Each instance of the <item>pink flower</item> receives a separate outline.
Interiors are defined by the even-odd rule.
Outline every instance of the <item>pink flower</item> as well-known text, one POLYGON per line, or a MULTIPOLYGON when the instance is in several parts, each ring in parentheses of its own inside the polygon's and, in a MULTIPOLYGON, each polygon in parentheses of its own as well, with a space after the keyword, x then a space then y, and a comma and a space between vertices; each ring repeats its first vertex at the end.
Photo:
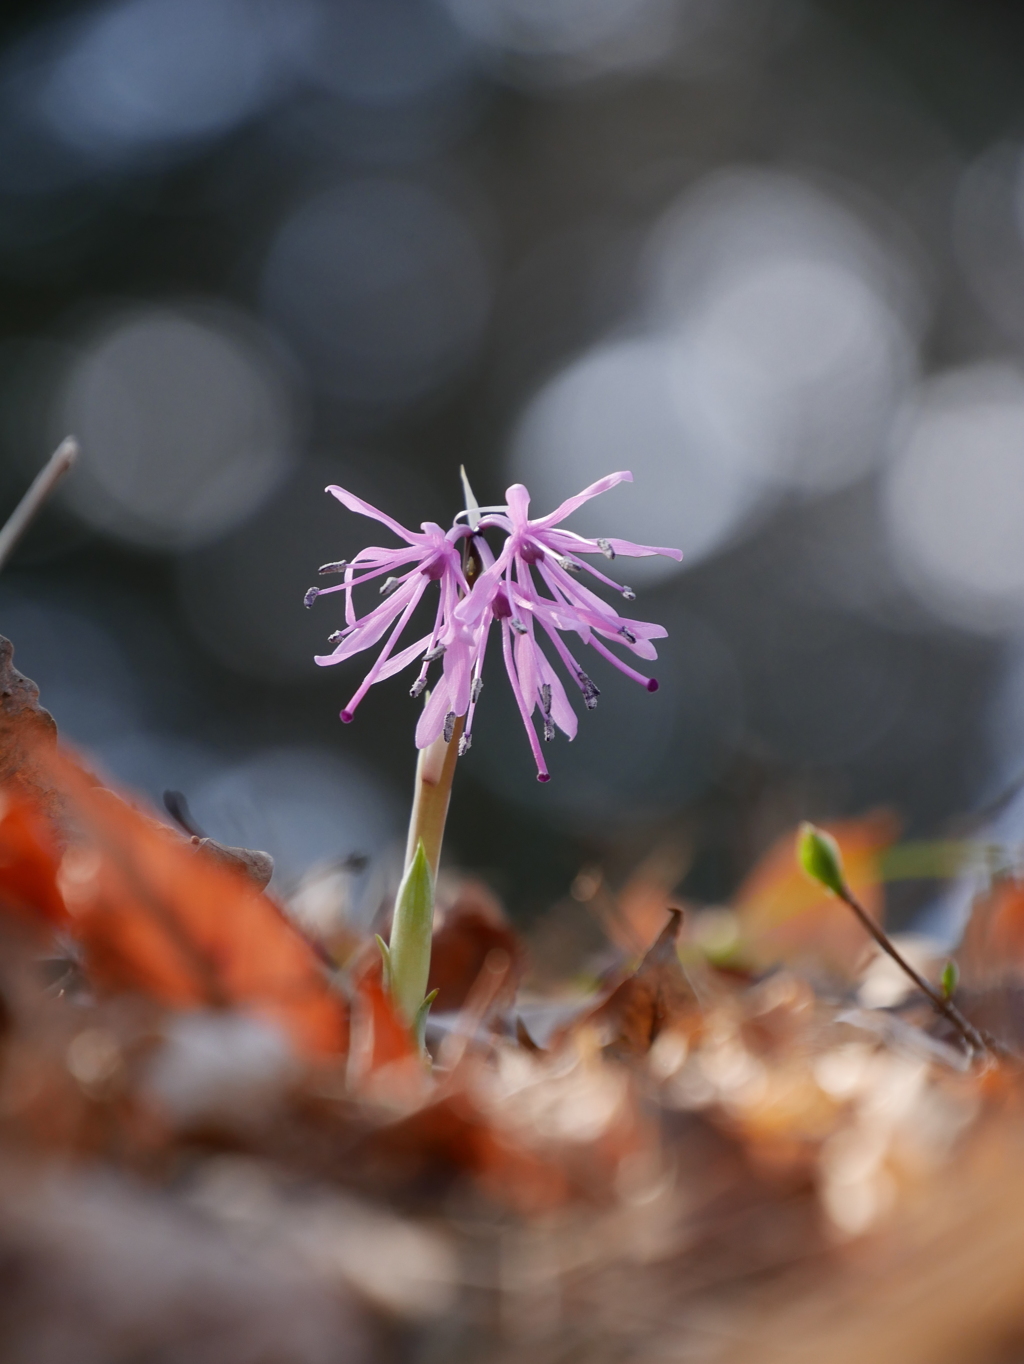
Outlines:
POLYGON ((563 641, 562 633, 572 632, 614 666, 652 692, 658 682, 637 671, 608 647, 612 643, 647 661, 658 657, 652 641, 667 635, 663 627, 623 616, 577 578, 584 571, 631 602, 636 594, 605 575, 580 556, 682 556, 679 550, 641 545, 617 539, 587 539, 560 527, 558 523, 589 499, 633 477, 626 471, 601 479, 545 517, 529 520, 529 492, 519 483, 507 490, 507 506, 479 511, 467 487, 471 525, 456 524, 447 533, 434 523, 424 523, 418 534, 337 486, 326 489, 352 510, 384 523, 405 543, 396 548, 367 547, 351 561, 323 565, 321 573, 343 572, 345 581, 327 589, 310 588, 305 605, 330 592, 345 591, 345 627, 331 637, 335 653, 314 660, 322 666, 340 662, 388 637, 376 660, 340 716, 347 723, 370 686, 422 660, 411 694, 417 696, 425 690, 430 663, 442 659, 442 669, 416 727, 415 744, 424 749, 441 736, 450 741, 457 717, 466 716, 459 752, 464 753, 472 743, 472 725, 481 690, 484 660, 492 624, 500 624, 504 662, 542 782, 549 778, 532 717, 539 707, 544 739, 550 740, 559 728, 572 740, 578 722, 563 685, 541 644, 544 636, 592 710, 600 692, 563 641), (396 654, 394 649, 427 588, 435 580, 441 591, 432 632, 396 654), (383 576, 385 601, 359 619, 354 611, 352 588, 383 576), (471 587, 463 568, 461 542, 469 536, 482 570, 471 587), (480 531, 500 530, 507 536, 496 558, 480 531))
MULTIPOLYGON (((465 664, 472 672, 461 752, 469 748, 487 638, 493 621, 500 622, 504 662, 538 769, 538 781, 550 779, 531 717, 539 707, 545 740, 553 738, 557 726, 572 740, 577 730, 577 719, 564 688, 537 636, 545 636, 579 690, 588 709, 595 707, 599 690, 564 643, 560 632, 573 632, 616 668, 651 691, 657 690, 657 681, 633 669, 607 646, 605 639, 648 661, 658 657, 652 641, 667 634, 663 627, 622 616, 576 578, 583 571, 632 601, 636 595, 586 562, 580 555, 600 555, 612 561, 619 554, 632 557, 660 554, 681 560, 680 550, 641 545, 617 539, 588 539, 559 527, 559 522, 593 497, 633 477, 625 471, 602 478, 543 518, 529 520, 529 491, 520 483, 508 489, 506 509, 490 510, 478 520, 478 529, 497 528, 508 533, 497 559, 489 562, 468 595, 455 606, 450 629, 465 643, 465 664), (549 593, 544 596, 533 575, 536 571, 549 593)), ((417 744, 423 746, 437 736, 436 715, 428 725, 425 713, 417 732, 417 744)), ((447 703, 460 715, 459 697, 449 694, 447 703)), ((492 559, 480 538, 474 543, 492 559)))
POLYGON ((318 597, 341 591, 345 593, 345 627, 333 634, 328 642, 338 644, 332 654, 314 658, 321 667, 339 663, 379 642, 387 633, 387 640, 356 692, 339 714, 344 722, 350 722, 358 705, 372 685, 401 671, 418 658, 422 659, 420 672, 411 690, 414 697, 424 690, 429 664, 445 652, 452 614, 460 596, 469 590, 462 566, 460 542, 468 533, 468 528, 456 525, 447 534, 435 523, 422 523, 421 533, 410 531, 385 514, 338 486, 332 485, 325 489, 351 510, 381 522, 406 543, 396 548, 369 547, 359 552, 351 562, 340 561, 322 566, 320 574, 344 573, 344 581, 328 588, 311 587, 304 600, 309 608, 318 597), (397 654, 392 653, 429 584, 436 581, 441 588, 433 630, 397 654), (352 596, 353 588, 388 574, 380 590, 386 600, 360 619, 356 614, 352 596))

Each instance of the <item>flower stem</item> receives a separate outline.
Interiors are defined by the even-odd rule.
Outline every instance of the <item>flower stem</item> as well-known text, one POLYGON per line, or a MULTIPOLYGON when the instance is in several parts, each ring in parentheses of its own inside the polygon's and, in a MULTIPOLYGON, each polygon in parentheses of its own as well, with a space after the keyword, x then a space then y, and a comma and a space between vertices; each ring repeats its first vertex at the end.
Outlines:
POLYGON ((405 867, 410 868, 421 841, 432 876, 436 878, 459 746, 465 720, 465 716, 456 718, 450 741, 446 744, 442 735, 428 747, 420 751, 417 763, 414 796, 406 848, 405 867))
MULTIPOLYGON (((422 1035, 433 994, 425 998, 431 953, 435 885, 452 786, 466 715, 455 717, 447 741, 443 734, 418 754, 415 788, 406 849, 404 877, 397 895, 388 951, 382 951, 393 1001, 415 1031, 422 1048, 422 1035)), ((467 581, 471 584, 479 572, 480 562, 470 537, 464 546, 463 560, 467 581)))

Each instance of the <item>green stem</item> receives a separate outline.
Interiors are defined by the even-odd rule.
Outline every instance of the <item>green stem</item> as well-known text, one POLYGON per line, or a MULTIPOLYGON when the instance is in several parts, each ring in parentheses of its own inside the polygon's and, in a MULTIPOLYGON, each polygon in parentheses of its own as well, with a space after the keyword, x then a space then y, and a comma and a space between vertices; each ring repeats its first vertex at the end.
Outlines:
POLYGON ((447 744, 442 736, 419 755, 407 847, 405 873, 397 895, 389 945, 384 959, 393 999, 407 1022, 421 1033, 426 1011, 425 996, 429 975, 433 926, 434 890, 463 721, 460 717, 447 744))

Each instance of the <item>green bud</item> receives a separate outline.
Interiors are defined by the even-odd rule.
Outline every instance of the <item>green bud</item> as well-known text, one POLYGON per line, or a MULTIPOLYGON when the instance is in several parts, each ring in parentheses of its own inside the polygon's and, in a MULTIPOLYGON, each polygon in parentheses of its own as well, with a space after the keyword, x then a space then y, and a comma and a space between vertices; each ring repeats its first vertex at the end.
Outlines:
POLYGON ((840 848, 832 836, 807 821, 800 825, 797 842, 797 859, 806 874, 836 895, 842 896, 847 892, 843 874, 840 848))
POLYGON ((943 969, 940 982, 943 995, 948 1001, 954 995, 959 981, 959 970, 955 960, 949 959, 943 969))
POLYGON ((411 1027, 415 1025, 424 999, 429 973, 433 924, 434 883, 422 841, 420 841, 397 894, 389 950, 390 980, 394 1003, 411 1027))

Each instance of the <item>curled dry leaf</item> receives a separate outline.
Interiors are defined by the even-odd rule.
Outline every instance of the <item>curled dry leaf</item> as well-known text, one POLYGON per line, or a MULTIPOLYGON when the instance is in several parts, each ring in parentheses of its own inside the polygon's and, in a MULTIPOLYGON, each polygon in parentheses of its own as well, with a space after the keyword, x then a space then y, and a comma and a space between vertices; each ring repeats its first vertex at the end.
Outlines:
MULTIPOLYGON (((733 900, 740 932, 740 952, 744 960, 759 970, 779 964, 827 971, 847 980, 854 977, 872 949, 868 936, 846 907, 805 875, 797 865, 795 853, 796 832, 789 832, 777 840, 749 874, 733 900)), ((881 811, 856 819, 822 825, 839 843, 847 883, 858 900, 876 921, 881 923, 884 905, 880 862, 881 854, 897 839, 899 825, 892 813, 881 811)))
POLYGON ((594 1027, 605 1048, 620 1056, 645 1055, 663 1030, 694 1016, 698 1008, 695 995, 679 959, 677 946, 682 920, 682 910, 671 909, 667 923, 633 974, 619 984, 605 1000, 573 1025, 594 1027))

